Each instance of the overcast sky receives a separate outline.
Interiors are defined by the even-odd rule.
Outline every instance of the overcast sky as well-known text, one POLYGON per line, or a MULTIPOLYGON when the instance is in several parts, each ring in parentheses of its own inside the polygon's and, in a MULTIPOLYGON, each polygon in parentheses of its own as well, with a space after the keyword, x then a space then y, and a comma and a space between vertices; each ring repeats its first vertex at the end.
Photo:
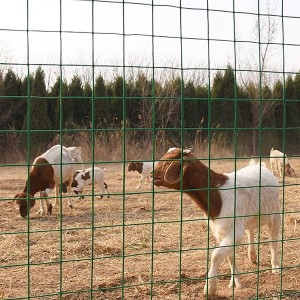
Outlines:
MULTIPOLYGON (((159 67, 182 66, 186 68, 207 68, 209 62, 211 68, 225 68, 228 63, 239 68, 258 68, 258 45, 253 43, 258 40, 255 30, 258 8, 262 14, 267 12, 267 0, 223 0, 209 0, 209 18, 207 18, 207 0, 181 0, 182 8, 180 15, 180 0, 153 0, 154 6, 152 11, 152 0, 133 0, 124 4, 124 21, 123 17, 123 1, 94 1, 94 13, 91 0, 0 0, 0 57, 1 63, 18 64, 26 64, 29 48, 29 64, 36 64, 76 64, 92 64, 93 50, 95 64, 123 64, 123 54, 127 65, 143 65, 152 66, 159 67), (95 33, 93 44, 91 32, 93 24, 95 33), (124 46, 122 35, 125 31, 126 36, 124 46), (236 14, 232 14, 234 2, 236 14), (27 23, 29 31, 27 36, 27 23), (232 43, 235 38, 237 43, 232 43), (61 28, 62 34, 58 33, 61 28), (211 41, 207 42, 208 36, 211 41), (154 33, 155 37, 150 36, 154 33)), ((269 6, 274 17, 277 28, 273 43, 269 49, 269 70, 281 72, 285 61, 285 72, 295 72, 300 70, 300 0, 273 0, 269 6), (283 22, 284 30, 282 30, 282 1, 283 1, 283 22), (283 39, 285 44, 282 48, 283 39)), ((260 19, 261 24, 267 21, 267 17, 262 15, 260 19)), ((75 67, 65 67, 71 72, 75 67)), ((261 32, 262 39, 266 36, 261 32)))

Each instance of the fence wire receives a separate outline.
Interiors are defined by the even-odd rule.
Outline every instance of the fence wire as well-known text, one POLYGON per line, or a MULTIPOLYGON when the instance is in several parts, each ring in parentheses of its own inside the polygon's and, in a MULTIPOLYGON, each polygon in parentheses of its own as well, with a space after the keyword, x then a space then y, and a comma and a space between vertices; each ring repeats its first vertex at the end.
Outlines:
MULTIPOLYGON (((1 226, 0 299, 209 299, 209 287, 205 285, 211 263, 212 251, 222 247, 212 234, 212 224, 187 195, 196 191, 184 189, 184 180, 180 181, 180 191, 158 187, 151 182, 141 181, 139 171, 129 172, 129 163, 151 164, 150 169, 171 148, 189 149, 209 168, 221 174, 237 171, 254 159, 270 168, 271 147, 287 154, 283 159, 296 172, 289 174, 283 167, 283 178, 276 172, 280 193, 281 230, 277 241, 280 249, 280 266, 276 274, 272 274, 268 237, 261 221, 265 214, 261 205, 262 185, 261 174, 256 186, 238 187, 238 178, 234 177, 233 197, 234 215, 226 217, 227 221, 256 217, 259 230, 252 244, 257 252, 256 264, 247 260, 247 239, 233 245, 233 275, 226 261, 222 262, 216 276, 219 296, 229 299, 296 299, 300 297, 299 277, 300 215, 299 205, 300 101, 299 44, 296 27, 300 19, 299 5, 284 0, 272 2, 258 0, 243 4, 234 0, 221 2, 177 0, 173 1, 143 0, 139 1, 65 0, 48 1, 13 0, 0 3, 0 138, 1 160, 0 197, 2 209, 1 226), (35 205, 30 209, 33 194, 27 193, 27 218, 20 217, 15 195, 23 191, 32 170, 34 159, 56 144, 81 147, 84 168, 91 167, 91 184, 84 187, 81 200, 72 192, 73 208, 67 206, 69 197, 62 189, 64 183, 61 178, 58 196, 51 190, 52 213, 36 214, 44 195, 35 192, 35 205), (242 192, 251 188, 259 188, 259 206, 257 215, 240 216, 236 200, 242 192), (110 198, 102 197, 97 180, 97 166, 105 170, 105 181, 110 191, 110 198), (228 287, 231 274, 234 279, 241 277, 242 290, 236 286, 228 287)), ((63 147, 60 151, 60 179, 67 164, 71 164, 74 170, 81 168, 81 161, 63 162, 63 147)), ((209 175, 207 185, 196 190, 210 197, 215 191, 209 175)), ((207 201, 207 212, 214 208, 207 201)), ((28 190, 36 183, 29 181, 28 190)), ((180 164, 186 160, 181 153, 180 164)), ((234 224, 233 237, 238 233, 234 224)))

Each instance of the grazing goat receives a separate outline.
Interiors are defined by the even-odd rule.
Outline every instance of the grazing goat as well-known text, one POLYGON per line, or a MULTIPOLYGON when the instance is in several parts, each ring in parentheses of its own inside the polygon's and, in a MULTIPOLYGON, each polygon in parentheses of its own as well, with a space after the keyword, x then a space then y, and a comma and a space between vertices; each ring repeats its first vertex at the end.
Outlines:
MULTIPOLYGON (((36 158, 30 171, 29 178, 26 182, 23 192, 19 193, 15 196, 19 209, 21 217, 26 217, 28 212, 27 205, 27 197, 29 197, 29 209, 35 205, 35 201, 34 197, 37 192, 40 192, 41 197, 47 197, 53 188, 56 187, 56 198, 59 195, 58 186, 61 182, 69 181, 68 191, 70 196, 71 183, 75 169, 74 161, 66 147, 59 145, 55 145, 43 154, 36 158)), ((51 214, 52 210, 52 204, 49 203, 48 199, 42 199, 40 203, 40 208, 39 213, 44 214, 46 211, 44 201, 46 200, 47 212, 51 214)), ((71 198, 69 197, 68 203, 70 208, 72 208, 71 198)))
POLYGON ((98 184, 101 190, 101 193, 100 198, 104 198, 103 197, 104 190, 106 190, 107 196, 108 199, 109 197, 109 192, 108 187, 104 180, 105 170, 107 169, 102 169, 98 167, 94 167, 94 168, 88 168, 84 170, 77 170, 74 176, 72 183, 73 190, 77 195, 78 193, 83 200, 84 196, 82 195, 82 191, 85 186, 88 185, 92 184, 93 169, 94 169, 94 183, 98 184))
POLYGON ((136 171, 141 174, 140 178, 139 183, 136 189, 140 189, 143 182, 146 179, 149 185, 149 188, 151 188, 151 181, 150 176, 153 169, 153 165, 155 167, 157 163, 158 162, 130 162, 128 165, 128 171, 136 171))
POLYGON ((275 169, 279 174, 282 179, 284 173, 286 175, 292 177, 292 175, 296 176, 294 169, 291 167, 288 159, 285 154, 277 150, 273 150, 275 149, 273 147, 270 152, 270 160, 271 170, 274 175, 274 173, 275 169))
POLYGON ((248 257, 251 262, 256 262, 256 256, 254 244, 254 231, 260 226, 267 225, 270 242, 272 272, 276 272, 280 265, 277 247, 277 241, 281 224, 278 183, 275 177, 267 168, 257 165, 249 166, 228 174, 217 173, 210 169, 195 157, 190 150, 182 150, 172 148, 163 156, 156 166, 152 176, 155 185, 177 190, 182 190, 189 195, 205 214, 208 219, 210 227, 219 244, 218 248, 214 249, 211 256, 211 263, 203 293, 211 296, 217 293, 216 275, 219 266, 226 257, 230 265, 231 273, 230 287, 241 288, 241 281, 235 258, 233 245, 240 244, 246 230, 249 240, 248 257))

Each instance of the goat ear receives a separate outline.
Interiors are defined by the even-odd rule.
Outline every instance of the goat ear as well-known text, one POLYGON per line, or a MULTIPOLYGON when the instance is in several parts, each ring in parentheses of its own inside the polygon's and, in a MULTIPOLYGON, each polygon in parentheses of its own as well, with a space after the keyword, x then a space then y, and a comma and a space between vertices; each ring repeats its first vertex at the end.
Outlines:
POLYGON ((296 178, 296 174, 293 168, 291 168, 291 173, 294 174, 294 175, 296 178))
POLYGON ((20 193, 19 193, 15 195, 14 198, 13 203, 17 197, 18 198, 20 193))
MULTIPOLYGON (((164 178, 165 181, 171 184, 174 184, 180 182, 181 176, 181 163, 177 161, 173 161, 169 166, 166 171, 164 178)), ((182 172, 182 178, 187 168, 187 167, 184 164, 182 172)))

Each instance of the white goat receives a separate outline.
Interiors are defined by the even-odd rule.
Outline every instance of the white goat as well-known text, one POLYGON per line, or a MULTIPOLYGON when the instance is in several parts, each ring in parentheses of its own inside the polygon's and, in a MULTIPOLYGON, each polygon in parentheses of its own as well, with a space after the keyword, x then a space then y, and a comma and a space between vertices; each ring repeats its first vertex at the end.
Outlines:
POLYGON ((69 152, 71 156, 76 164, 74 164, 74 168, 77 169, 84 169, 83 161, 81 156, 82 154, 82 148, 79 146, 74 146, 72 147, 66 147, 66 148, 69 152))
POLYGON ((274 148, 272 148, 270 152, 270 160, 271 170, 273 174, 275 170, 279 173, 280 177, 283 177, 283 173, 291 177, 293 174, 296 175, 294 170, 290 165, 289 161, 286 155, 278 150, 274 150, 274 148))
POLYGON ((210 169, 195 157, 190 150, 171 149, 160 160, 154 170, 153 181, 155 185, 183 191, 188 194, 203 211, 208 218, 210 227, 220 246, 213 250, 211 257, 211 266, 207 276, 207 280, 204 289, 204 294, 213 295, 217 293, 216 274, 219 266, 226 257, 230 265, 231 273, 230 287, 241 288, 241 281, 238 268, 234 259, 234 245, 240 244, 246 230, 249 240, 248 257, 251 262, 256 262, 256 256, 254 244, 254 231, 260 226, 267 226, 270 241, 272 273, 276 272, 280 265, 277 247, 277 240, 281 224, 278 182, 272 173, 266 168, 258 165, 248 166, 235 172, 227 174, 217 173, 210 169))
POLYGON ((130 162, 128 165, 128 171, 136 171, 141 174, 140 178, 139 183, 136 189, 140 189, 143 182, 146 179, 149 185, 149 188, 151 188, 151 182, 150 175, 154 166, 155 167, 157 163, 158 162, 130 162))
POLYGON ((86 185, 90 185, 93 183, 92 178, 93 180, 93 169, 94 169, 94 183, 97 183, 101 190, 101 193, 100 198, 104 198, 103 197, 104 190, 106 190, 107 196, 108 199, 109 197, 109 192, 108 187, 104 180, 105 172, 106 169, 102 169, 98 167, 91 168, 93 167, 82 170, 77 170, 74 175, 73 181, 71 187, 72 185, 73 190, 76 194, 80 194, 80 198, 84 198, 82 194, 83 189, 86 185))
MULTIPOLYGON (((251 158, 248 164, 250 166, 255 165, 259 165, 259 161, 255 161, 257 160, 253 158, 251 158)), ((265 162, 261 161, 260 164, 261 166, 266 167, 267 167, 265 162)))

